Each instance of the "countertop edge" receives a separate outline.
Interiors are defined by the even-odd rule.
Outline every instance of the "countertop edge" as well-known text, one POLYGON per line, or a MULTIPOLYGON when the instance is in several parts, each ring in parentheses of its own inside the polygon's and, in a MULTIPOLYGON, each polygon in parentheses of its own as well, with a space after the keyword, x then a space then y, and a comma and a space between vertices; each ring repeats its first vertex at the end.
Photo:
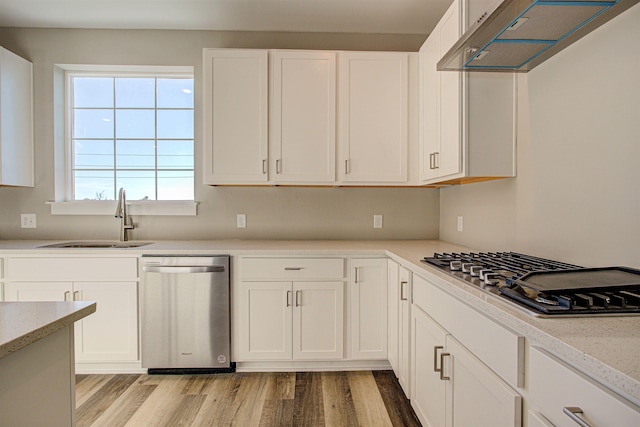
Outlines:
MULTIPOLYGON (((67 313, 54 320, 46 322, 27 332, 6 342, 0 343, 0 359, 18 351, 37 341, 46 337, 60 330, 93 313, 96 311, 96 302, 84 301, 82 302, 75 302, 71 303, 73 308, 67 313)), ((57 304, 55 303, 40 302, 34 303, 6 302, 2 303, 3 304, 19 304, 23 305, 32 304, 57 304)))

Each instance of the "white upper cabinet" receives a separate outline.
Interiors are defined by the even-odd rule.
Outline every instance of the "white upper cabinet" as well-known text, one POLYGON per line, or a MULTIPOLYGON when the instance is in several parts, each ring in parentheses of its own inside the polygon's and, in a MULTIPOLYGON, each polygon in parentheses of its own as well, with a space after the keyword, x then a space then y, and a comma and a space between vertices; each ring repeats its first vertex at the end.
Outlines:
POLYGON ((515 73, 463 73, 451 71, 436 71, 437 62, 459 38, 465 29, 482 12, 486 2, 473 2, 465 0, 455 0, 421 48, 420 55, 420 183, 425 184, 457 184, 481 180, 515 176, 516 94, 515 73))
POLYGON ((336 68, 335 53, 326 51, 294 51, 270 51, 271 75, 271 136, 270 140, 271 178, 274 183, 334 184, 335 180, 335 160, 336 68))
POLYGON ((339 52, 339 98, 338 119, 340 152, 338 166, 340 181, 345 184, 352 183, 406 183, 408 179, 408 75, 409 53, 365 52, 339 52))
POLYGON ((268 180, 268 54, 266 50, 205 49, 203 53, 204 63, 204 150, 204 183, 212 185, 225 184, 265 184, 268 180))
POLYGON ((33 115, 33 98, 32 63, 5 49, 0 46, 0 185, 34 187, 33 115))

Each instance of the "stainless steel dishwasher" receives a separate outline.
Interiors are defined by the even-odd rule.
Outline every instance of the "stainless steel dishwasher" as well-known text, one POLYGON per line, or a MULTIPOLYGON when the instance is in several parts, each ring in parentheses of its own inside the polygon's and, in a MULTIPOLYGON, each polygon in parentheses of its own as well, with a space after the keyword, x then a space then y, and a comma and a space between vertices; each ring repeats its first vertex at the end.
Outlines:
POLYGON ((142 367, 147 368, 149 373, 195 373, 231 372, 235 369, 230 359, 230 287, 229 256, 167 256, 143 255, 141 259, 143 273, 141 287, 141 320, 142 367))

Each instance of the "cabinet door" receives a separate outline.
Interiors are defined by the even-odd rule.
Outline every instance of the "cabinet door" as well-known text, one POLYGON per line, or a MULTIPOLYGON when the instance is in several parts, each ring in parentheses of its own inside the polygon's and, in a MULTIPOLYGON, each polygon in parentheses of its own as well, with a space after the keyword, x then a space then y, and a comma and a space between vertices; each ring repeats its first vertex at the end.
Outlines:
POLYGON ((5 301, 72 301, 72 282, 10 282, 5 285, 5 301))
POLYGON ((640 408, 627 401, 549 353, 532 346, 529 353, 529 379, 528 384, 530 400, 553 425, 560 427, 575 427, 577 422, 565 412, 565 408, 575 408, 582 412, 570 411, 574 413, 573 417, 593 426, 640 426, 640 408))
POLYGON ((387 259, 351 259, 350 291, 351 337, 351 355, 353 359, 387 360, 387 259))
POLYGON ((412 336, 411 345, 412 354, 411 363, 411 400, 412 406, 421 422, 426 427, 435 427, 446 426, 446 382, 440 378, 441 363, 440 356, 444 350, 446 333, 440 326, 418 307, 413 307, 411 315, 412 336))
POLYGON ((204 60, 204 180, 204 184, 265 183, 268 179, 268 57, 267 50, 205 49, 203 54, 204 60))
POLYGON ((438 110, 437 106, 439 97, 438 92, 437 63, 441 57, 440 53, 439 34, 433 31, 419 50, 420 72, 420 165, 420 180, 423 181, 437 177, 436 161, 435 156, 440 147, 439 134, 438 110))
POLYGON ((342 359, 343 355, 344 329, 343 315, 344 311, 344 286, 342 282, 296 282, 293 287, 294 310, 293 315, 293 360, 342 359))
POLYGON ((399 337, 399 382, 408 397, 411 391, 411 362, 412 358, 411 351, 411 317, 412 273, 402 266, 399 271, 400 283, 399 316, 399 326, 400 330, 399 337))
MULTIPOLYGON (((438 127, 439 149, 434 159, 437 177, 441 177, 458 173, 462 171, 462 154, 461 150, 462 142, 462 89, 461 85, 462 73, 449 71, 436 72, 437 80, 437 105, 439 129, 438 127)), ((440 58, 458 40, 461 34, 460 2, 455 0, 440 22, 438 30, 440 51, 440 58)))
POLYGON ((74 282, 74 300, 83 300, 96 301, 99 308, 96 312, 76 324, 76 362, 100 361, 134 361, 139 359, 138 348, 138 294, 136 282, 74 282))
POLYGON ((32 63, 5 49, 0 47, 0 124, 0 185, 34 187, 33 135, 33 98, 32 63))
POLYGON ((388 280, 387 278, 388 286, 387 303, 388 311, 387 340, 388 344, 388 360, 396 376, 398 378, 400 374, 399 367, 399 356, 400 348, 399 339, 400 327, 399 323, 400 317, 399 311, 400 301, 400 291, 399 264, 392 260, 388 260, 388 280))
POLYGON ((271 137, 270 141, 271 157, 271 180, 277 183, 311 183, 326 184, 335 182, 335 152, 336 76, 335 53, 331 52, 272 51, 270 57, 272 74, 271 79, 271 137))
POLYGON ((381 183, 407 183, 408 117, 408 53, 352 52, 341 52, 339 58, 339 133, 340 157, 339 170, 342 182, 381 183))
POLYGON ((449 334, 446 338, 446 353, 450 355, 444 358, 447 362, 442 367, 446 376, 450 378, 446 383, 447 410, 451 416, 447 421, 446 426, 481 426, 504 427, 521 427, 522 415, 522 397, 512 389, 449 334))
POLYGON ((241 282, 239 288, 240 292, 237 296, 240 300, 239 306, 241 311, 239 318, 239 361, 252 360, 290 360, 292 356, 292 313, 293 295, 291 282, 241 282))

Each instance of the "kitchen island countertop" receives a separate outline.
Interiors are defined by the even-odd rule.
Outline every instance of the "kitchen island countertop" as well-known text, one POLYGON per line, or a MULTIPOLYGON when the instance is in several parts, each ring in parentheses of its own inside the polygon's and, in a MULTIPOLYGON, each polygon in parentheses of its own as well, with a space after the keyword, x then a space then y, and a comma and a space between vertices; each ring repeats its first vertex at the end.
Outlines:
POLYGON ((96 311, 96 303, 89 301, 80 301, 76 302, 0 302, 0 359, 21 349, 66 327, 96 311))

